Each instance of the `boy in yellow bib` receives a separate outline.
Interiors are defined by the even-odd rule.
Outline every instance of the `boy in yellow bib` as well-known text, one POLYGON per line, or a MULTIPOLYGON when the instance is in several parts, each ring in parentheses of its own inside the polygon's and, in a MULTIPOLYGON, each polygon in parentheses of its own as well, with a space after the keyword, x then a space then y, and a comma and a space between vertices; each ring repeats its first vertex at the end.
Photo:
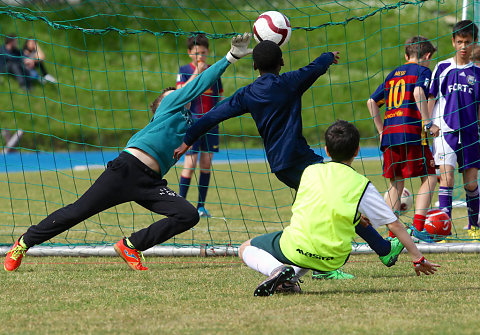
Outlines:
POLYGON ((336 122, 328 128, 325 135, 326 153, 332 158, 332 162, 313 164, 306 168, 302 176, 295 202, 292 208, 291 224, 281 231, 259 236, 243 243, 239 250, 239 255, 247 266, 269 277, 255 289, 254 296, 267 296, 277 292, 301 292, 297 280, 311 269, 319 271, 331 271, 339 268, 346 263, 352 249, 351 243, 356 235, 355 228, 356 224, 371 225, 376 228, 384 224, 395 234, 408 251, 414 264, 414 268, 418 276, 422 272, 427 275, 434 273, 439 265, 427 261, 416 247, 408 233, 384 201, 382 197, 368 179, 354 170, 351 165, 359 150, 359 133, 353 124, 341 120, 336 122))

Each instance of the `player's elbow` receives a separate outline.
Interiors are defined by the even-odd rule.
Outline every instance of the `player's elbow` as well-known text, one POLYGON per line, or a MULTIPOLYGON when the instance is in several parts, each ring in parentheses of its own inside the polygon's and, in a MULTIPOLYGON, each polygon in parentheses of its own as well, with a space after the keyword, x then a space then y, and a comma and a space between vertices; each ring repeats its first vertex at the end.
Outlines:
POLYGON ((379 114, 379 109, 377 103, 374 99, 370 98, 367 101, 367 107, 372 117, 377 116, 375 115, 379 114))
POLYGON ((415 99, 418 102, 427 100, 426 99, 426 97, 424 93, 422 88, 418 87, 417 86, 414 90, 413 94, 415 99))

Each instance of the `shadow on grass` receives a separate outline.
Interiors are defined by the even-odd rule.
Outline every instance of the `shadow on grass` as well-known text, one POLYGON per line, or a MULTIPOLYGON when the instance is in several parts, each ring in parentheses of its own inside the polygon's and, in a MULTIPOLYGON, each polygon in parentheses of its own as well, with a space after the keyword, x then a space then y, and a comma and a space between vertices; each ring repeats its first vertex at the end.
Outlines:
MULTIPOLYGON (((430 292, 439 293, 439 289, 430 289, 421 287, 417 289, 407 288, 404 289, 400 288, 371 289, 348 290, 344 290, 338 289, 339 290, 319 291, 303 291, 300 295, 317 295, 324 296, 332 294, 376 294, 380 293, 405 292, 419 292, 423 293, 430 292)), ((448 292, 469 291, 473 290, 480 291, 480 287, 472 287, 455 288, 440 290, 445 293, 448 292)))

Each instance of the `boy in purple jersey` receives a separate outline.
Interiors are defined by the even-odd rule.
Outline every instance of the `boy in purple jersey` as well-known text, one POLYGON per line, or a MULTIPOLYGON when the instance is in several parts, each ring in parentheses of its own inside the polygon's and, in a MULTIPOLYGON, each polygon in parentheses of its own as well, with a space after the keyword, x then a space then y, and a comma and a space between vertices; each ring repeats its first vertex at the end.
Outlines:
POLYGON ((440 174, 439 202, 441 207, 451 218, 452 202, 452 196, 454 184, 454 170, 457 163, 461 173, 462 171, 468 211, 469 225, 469 235, 473 238, 480 238, 480 232, 478 224, 479 200, 479 195, 477 178, 480 164, 479 128, 480 70, 470 59, 474 45, 477 40, 478 28, 471 20, 465 20, 457 23, 453 29, 452 44, 456 51, 455 56, 451 58, 438 63, 434 70, 429 95, 430 99, 428 103, 430 113, 433 112, 434 124, 429 131, 435 135, 442 134, 434 139, 434 153, 435 163, 439 166, 440 174))
MULTIPOLYGON (((416 200, 415 212, 413 224, 417 231, 423 231, 427 213, 436 184, 435 166, 433 156, 427 142, 424 128, 429 129, 431 124, 427 101, 428 89, 432 71, 428 68, 432 56, 437 49, 424 36, 415 36, 406 41, 405 56, 407 63, 397 68, 390 73, 367 102, 367 106, 380 136, 384 162, 383 176, 390 179, 390 185, 386 202, 397 214, 400 210, 400 200, 404 187, 405 178, 420 177, 421 183, 416 200), (386 105, 384 121, 381 120, 380 107, 386 105)), ((389 236, 394 237, 392 232, 389 236)), ((417 233, 418 237, 423 236, 417 233)))
MULTIPOLYGON (((210 130, 207 134, 196 141, 189 152, 187 152, 180 180, 179 191, 180 196, 186 198, 193 174, 196 167, 199 154, 200 175, 198 181, 198 200, 197 207, 200 217, 211 217, 210 213, 205 208, 205 204, 210 178, 211 161, 213 157, 213 153, 219 151, 219 143, 218 126, 210 130)), ((206 64, 206 59, 209 54, 209 42, 205 35, 200 34, 189 38, 187 42, 188 54, 192 61, 191 63, 180 67, 176 85, 177 89, 184 87, 202 72, 210 66, 206 64)), ((200 118, 220 101, 223 90, 220 78, 215 84, 201 95, 192 101, 190 110, 194 119, 200 118)))

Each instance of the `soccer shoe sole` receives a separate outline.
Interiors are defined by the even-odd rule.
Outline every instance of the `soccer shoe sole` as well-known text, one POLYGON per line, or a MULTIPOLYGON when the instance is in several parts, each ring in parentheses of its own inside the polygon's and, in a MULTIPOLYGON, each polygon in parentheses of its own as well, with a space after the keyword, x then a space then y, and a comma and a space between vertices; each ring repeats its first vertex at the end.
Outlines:
POLYGON ((140 270, 136 268, 134 264, 132 264, 125 258, 121 249, 115 244, 114 247, 115 252, 125 261, 130 268, 131 269, 135 271, 140 271, 140 270))
POLYGON ((278 286, 293 278, 295 274, 294 268, 290 267, 285 267, 275 276, 270 278, 270 277, 259 285, 254 292, 254 296, 269 296, 273 295, 275 291, 278 286))

